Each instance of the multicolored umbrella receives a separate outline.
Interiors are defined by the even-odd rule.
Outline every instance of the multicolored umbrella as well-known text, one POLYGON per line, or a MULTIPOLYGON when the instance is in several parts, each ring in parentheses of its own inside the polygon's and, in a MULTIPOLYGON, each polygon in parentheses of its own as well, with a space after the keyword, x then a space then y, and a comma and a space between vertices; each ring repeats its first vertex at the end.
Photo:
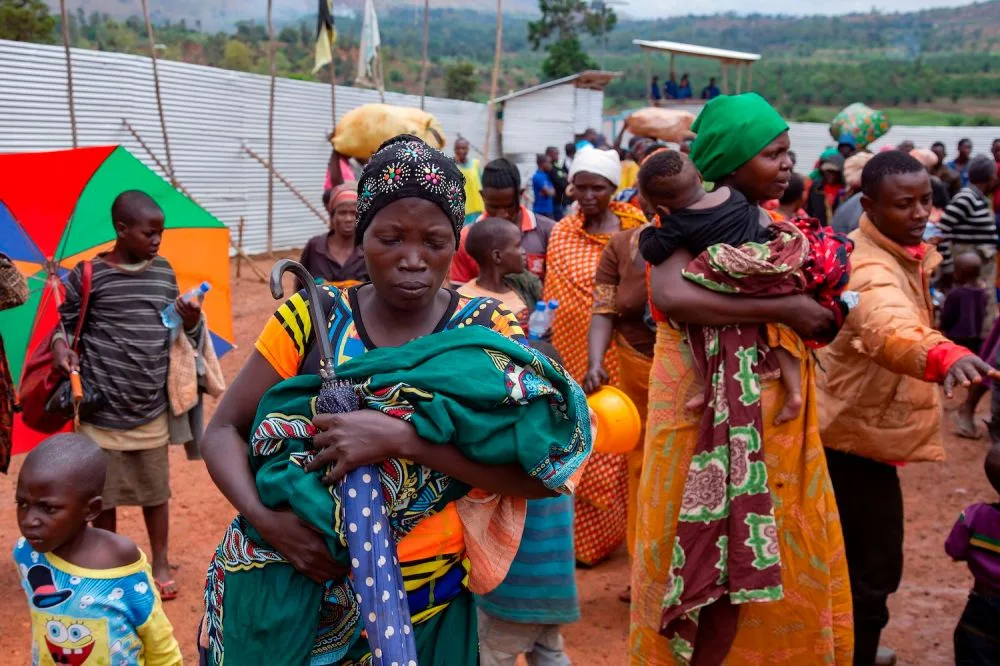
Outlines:
MULTIPOLYGON (((28 279, 31 294, 26 305, 0 313, 0 328, 15 384, 19 386, 24 360, 58 321, 57 307, 62 297, 62 278, 77 264, 113 247, 115 236, 110 211, 114 199, 126 190, 140 190, 149 194, 164 210, 167 227, 159 251, 173 266, 182 293, 207 280, 213 285, 203 304, 216 350, 220 356, 233 347, 229 270, 229 233, 225 225, 170 185, 121 146, 104 146, 60 151, 0 155, 0 251, 9 256, 28 279)), ((14 453, 27 451, 42 438, 27 428, 18 418, 14 426, 14 453)))

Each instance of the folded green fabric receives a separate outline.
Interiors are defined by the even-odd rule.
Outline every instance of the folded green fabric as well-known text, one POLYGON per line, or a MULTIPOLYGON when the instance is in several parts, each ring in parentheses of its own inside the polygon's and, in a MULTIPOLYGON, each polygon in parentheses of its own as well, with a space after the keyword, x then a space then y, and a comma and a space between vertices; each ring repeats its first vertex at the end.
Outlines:
MULTIPOLYGON (((454 444, 472 461, 498 465, 516 463, 551 489, 566 492, 568 479, 583 465, 592 448, 588 405, 581 389, 564 370, 541 353, 481 326, 468 326, 423 337, 400 347, 375 349, 336 368, 338 377, 355 383, 363 405, 410 422, 421 437, 437 444, 454 444)), ((271 663, 260 655, 283 654, 283 664, 337 663, 359 638, 358 608, 349 581, 333 581, 325 587, 312 583, 274 553, 245 521, 237 518, 219 549, 208 576, 209 641, 216 654, 233 664, 271 663)), ((291 378, 271 388, 261 399, 250 441, 250 460, 262 503, 272 508, 288 507, 323 535, 336 561, 350 563, 343 532, 344 510, 339 487, 323 487, 319 474, 303 471, 312 454, 313 418, 321 380, 311 375, 291 378)), ((465 494, 469 487, 436 471, 402 460, 386 460, 379 468, 389 523, 397 541, 419 522, 465 494)), ((423 609, 413 607, 416 595, 410 590, 411 614, 423 609)), ((435 590, 435 603, 441 603, 443 590, 435 590)))

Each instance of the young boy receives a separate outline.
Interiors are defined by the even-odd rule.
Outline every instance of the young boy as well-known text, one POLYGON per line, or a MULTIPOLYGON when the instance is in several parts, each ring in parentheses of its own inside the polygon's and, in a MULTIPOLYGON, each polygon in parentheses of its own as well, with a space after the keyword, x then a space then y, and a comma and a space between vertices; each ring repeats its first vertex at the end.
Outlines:
MULTIPOLYGON (((710 193, 705 191, 701 175, 689 158, 676 151, 663 151, 651 155, 644 163, 639 175, 640 194, 651 207, 660 212, 660 227, 649 227, 641 233, 640 246, 644 258, 653 265, 662 264, 676 249, 684 247, 697 257, 710 247, 722 244, 735 247, 750 243, 766 244, 774 238, 767 228, 771 218, 762 210, 751 205, 741 193, 729 187, 721 187, 710 193)), ((786 402, 775 420, 776 425, 795 419, 801 411, 803 401, 799 360, 783 349, 773 347, 772 352, 781 372, 781 377, 786 389, 786 402)), ((706 401, 703 394, 686 403, 689 410, 700 410, 706 401)), ((799 279, 796 273, 789 273, 787 279, 791 281, 799 279)))
MULTIPOLYGON (((962 512, 945 544, 946 553, 955 560, 966 562, 974 578, 974 585, 965 609, 954 634, 954 647, 956 664, 1000 664, 1000 547, 1000 503, 976 503, 962 512)), ((987 477, 996 492, 1000 493, 1000 444, 995 442, 986 457, 984 468, 987 477)))
MULTIPOLYGON (((485 595, 475 597, 477 603, 480 647, 480 666, 515 666, 521 653, 532 666, 570 666, 570 661, 565 652, 560 626, 578 621, 580 617, 575 575, 575 560, 573 540, 574 503, 571 494, 528 501, 524 529, 519 548, 505 579, 496 589, 485 595)), ((529 339, 528 343, 562 366, 562 359, 551 344, 543 340, 529 339)))
MULTIPOLYGON (((498 299, 517 319, 526 332, 531 309, 528 302, 512 285, 508 276, 524 273, 525 268, 524 253, 521 246, 521 232, 514 223, 498 218, 486 218, 471 228, 466 240, 465 249, 476 262, 479 269, 478 277, 457 288, 459 292, 468 296, 483 296, 498 299)), ((539 283, 538 295, 531 302, 531 306, 541 295, 539 283)))
MULTIPOLYGON (((169 441, 166 392, 170 331, 161 321, 161 312, 173 302, 194 345, 201 327, 200 304, 181 301, 173 269, 158 253, 164 229, 164 213, 151 197, 140 191, 128 191, 117 197, 110 211, 117 237, 114 249, 95 258, 90 299, 82 332, 79 359, 71 350, 65 339, 57 336, 53 344, 53 365, 66 374, 79 367, 84 385, 97 391, 102 399, 101 409, 81 419, 79 431, 94 440, 108 455, 107 483, 103 491, 103 508, 94 526, 115 532, 117 506, 141 506, 151 544, 153 575, 164 601, 178 596, 168 560, 169 441)), ((66 299, 59 309, 65 332, 75 330, 81 302, 82 263, 65 279, 66 299)))
POLYGON ((982 261, 977 252, 965 252, 955 259, 952 288, 948 293, 942 308, 939 322, 941 331, 952 341, 978 354, 982 343, 982 330, 987 304, 987 294, 981 283, 982 261))
POLYGON ((899 586, 903 563, 903 502, 897 470, 900 463, 943 460, 940 390, 932 384, 942 384, 949 397, 956 385, 970 385, 999 374, 968 350, 951 342, 934 327, 928 280, 941 259, 936 249, 922 240, 931 206, 932 190, 929 175, 919 161, 896 150, 877 155, 863 168, 862 183, 864 216, 851 236, 855 243, 849 288, 860 293, 859 304, 851 311, 836 340, 818 353, 820 368, 816 381, 820 431, 843 531, 853 599, 856 664, 874 664, 881 631, 889 619, 887 599, 899 586))
POLYGON ((63 434, 48 438, 27 455, 17 480, 16 497, 17 518, 21 535, 13 554, 29 604, 33 641, 32 664, 86 666, 93 664, 126 664, 138 666, 174 666, 182 664, 182 655, 160 601, 145 555, 128 538, 87 525, 100 514, 108 458, 93 441, 80 434, 63 434))

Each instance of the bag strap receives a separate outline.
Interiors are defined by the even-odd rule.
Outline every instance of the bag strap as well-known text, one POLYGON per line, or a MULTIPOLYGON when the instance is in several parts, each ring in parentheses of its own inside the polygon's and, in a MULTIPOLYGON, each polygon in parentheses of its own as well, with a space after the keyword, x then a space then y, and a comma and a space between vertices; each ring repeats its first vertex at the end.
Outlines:
POLYGON ((81 302, 79 315, 74 335, 72 347, 74 352, 78 352, 82 332, 85 319, 88 309, 92 289, 93 277, 93 264, 89 259, 82 263, 81 275, 81 302))

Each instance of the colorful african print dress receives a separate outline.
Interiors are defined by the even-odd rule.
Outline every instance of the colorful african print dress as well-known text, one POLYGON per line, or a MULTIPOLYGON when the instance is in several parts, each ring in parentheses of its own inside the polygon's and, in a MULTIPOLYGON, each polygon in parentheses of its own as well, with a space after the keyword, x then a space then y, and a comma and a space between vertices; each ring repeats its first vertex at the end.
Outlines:
MULTIPOLYGON (((544 296, 546 300, 556 299, 559 304, 552 327, 552 343, 563 358, 568 372, 580 383, 587 369, 587 339, 593 304, 596 271, 602 251, 611 238, 610 234, 593 235, 585 231, 583 214, 577 213, 563 219, 553 229, 549 242, 544 296)), ((626 456, 593 453, 575 495, 574 541, 577 560, 586 565, 595 565, 608 557, 626 539, 628 470, 626 456)), ((620 220, 622 231, 645 225, 646 220, 640 210, 628 204, 612 202, 609 208, 620 220)), ((618 384, 617 346, 612 341, 605 359, 605 367, 613 384, 618 384)))
MULTIPOLYGON (((517 393, 508 406, 534 410, 532 418, 517 419, 511 428, 530 427, 544 411, 560 425, 541 427, 570 448, 551 447, 578 467, 589 452, 589 427, 583 394, 566 375, 535 352, 508 339, 523 337, 512 315, 491 299, 461 297, 453 292, 450 306, 433 334, 396 349, 375 350, 357 313, 357 288, 341 292, 328 288, 321 291, 338 368, 350 378, 349 368, 357 367, 368 380, 359 390, 377 409, 409 420, 423 438, 449 442, 451 434, 436 437, 431 431, 448 423, 461 432, 487 433, 481 449, 525 452, 539 438, 520 435, 499 425, 507 401, 488 396, 489 410, 476 412, 446 390, 433 394, 406 387, 400 376, 423 372, 428 379, 450 373, 438 366, 449 356, 461 355, 464 343, 476 380, 498 375, 501 394, 517 393), (489 349, 502 349, 541 374, 519 373, 499 364, 501 354, 489 349), (563 386, 558 395, 574 395, 568 412, 560 412, 556 390, 545 394, 546 382, 534 382, 545 375, 563 386), (406 417, 397 413, 409 404, 417 412, 406 417), (572 436, 557 435, 568 426, 575 431, 572 436), (443 407, 448 417, 430 414, 443 407), (402 357, 400 371, 389 370, 402 357), (510 382, 524 375, 526 383, 510 382), (389 383, 379 389, 380 376, 389 383)), ((370 641, 361 637, 360 607, 350 580, 332 581, 322 588, 287 566, 273 566, 280 558, 240 516, 230 528, 209 570, 203 643, 210 663, 254 663, 280 640, 286 655, 308 655, 308 664, 372 664, 370 641), (315 618, 302 617, 302 601, 319 609, 315 618), (242 573, 255 569, 253 582, 242 573)), ((387 460, 380 466, 381 484, 393 534, 405 592, 419 662, 444 666, 477 663, 478 644, 475 613, 470 594, 470 550, 478 544, 467 541, 468 520, 455 501, 470 491, 467 486, 431 469, 400 460, 387 460)), ((316 353, 310 344, 311 326, 305 299, 298 294, 281 306, 258 340, 257 349, 282 377, 296 376, 274 387, 263 397, 251 443, 251 460, 262 502, 271 507, 285 501, 309 524, 320 525, 334 556, 357 570, 359 554, 350 559, 342 541, 344 520, 339 486, 328 491, 318 485, 318 476, 292 469, 307 455, 318 380, 309 370, 316 353), (283 459, 266 460, 282 447, 290 447, 283 459)), ((538 477, 569 489, 569 468, 538 477)), ((478 390, 457 378, 452 388, 469 393, 478 390)), ((512 559, 519 536, 505 546, 512 559)))

